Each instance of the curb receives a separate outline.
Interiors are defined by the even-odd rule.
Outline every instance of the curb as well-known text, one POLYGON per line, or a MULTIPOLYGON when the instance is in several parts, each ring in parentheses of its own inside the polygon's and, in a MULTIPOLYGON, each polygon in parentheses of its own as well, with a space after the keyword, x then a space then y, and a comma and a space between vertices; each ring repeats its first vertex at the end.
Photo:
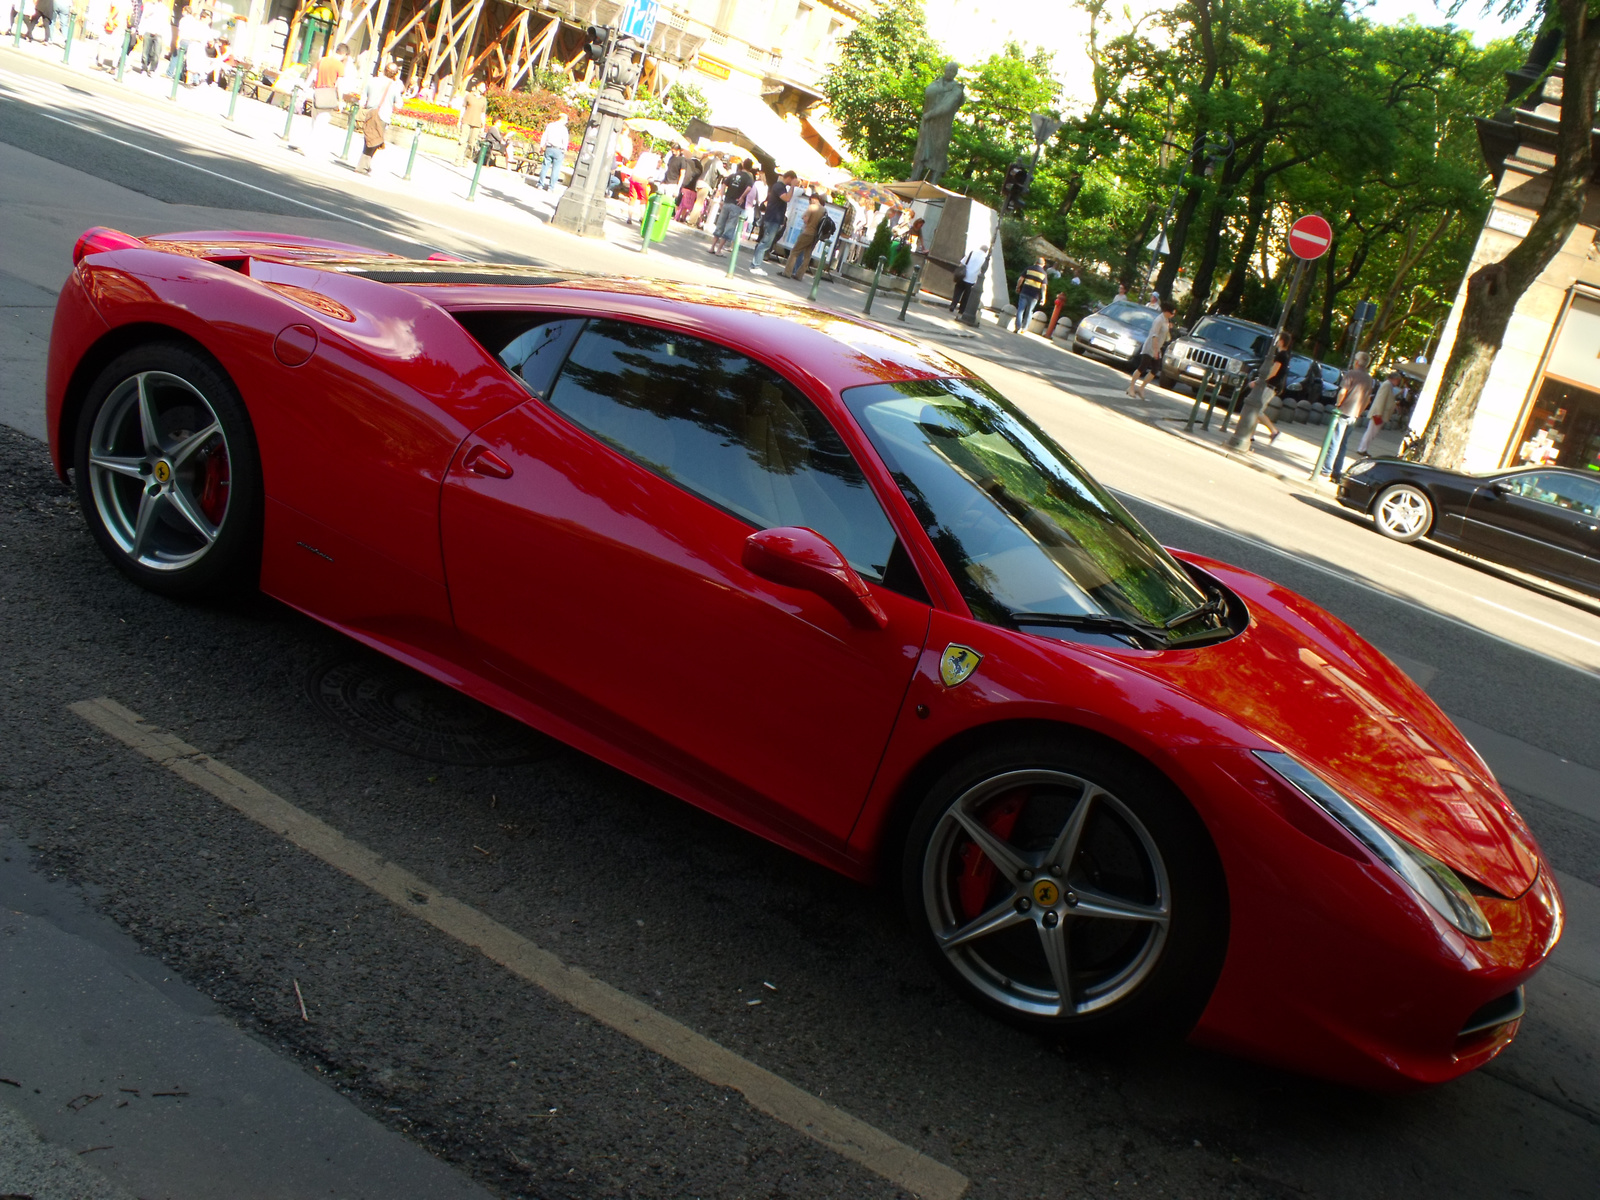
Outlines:
POLYGON ((1296 485, 1303 489, 1319 493, 1324 490, 1321 480, 1313 481, 1308 478, 1308 471, 1290 470, 1272 461, 1263 459, 1252 453, 1241 453, 1226 446, 1210 442, 1173 425, 1182 423, 1187 418, 1155 417, 1147 423, 1180 440, 1257 471, 1296 485))

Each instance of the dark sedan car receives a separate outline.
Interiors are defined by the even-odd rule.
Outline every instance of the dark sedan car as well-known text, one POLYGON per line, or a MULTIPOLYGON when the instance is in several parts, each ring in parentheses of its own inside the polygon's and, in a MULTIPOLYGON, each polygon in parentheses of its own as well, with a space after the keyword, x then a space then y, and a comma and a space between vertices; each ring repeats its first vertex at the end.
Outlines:
POLYGON ((1074 331, 1072 347, 1077 353, 1103 359, 1131 372, 1136 369, 1142 346, 1157 315, 1156 309, 1126 301, 1116 301, 1082 319, 1074 331))
POLYGON ((1340 485, 1337 498, 1344 505, 1370 514, 1378 531, 1395 540, 1411 543, 1425 537, 1600 598, 1600 474, 1549 466, 1515 468, 1484 475, 1467 475, 1395 459, 1372 459, 1351 466, 1340 485))

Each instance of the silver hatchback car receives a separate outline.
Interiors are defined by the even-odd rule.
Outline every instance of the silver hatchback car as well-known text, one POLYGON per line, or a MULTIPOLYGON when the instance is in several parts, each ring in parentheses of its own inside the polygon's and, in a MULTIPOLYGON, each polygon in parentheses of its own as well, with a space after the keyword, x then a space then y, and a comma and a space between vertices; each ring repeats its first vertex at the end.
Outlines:
POLYGON ((1137 368, 1141 348, 1157 315, 1157 310, 1128 301, 1118 300, 1083 318, 1074 331, 1072 347, 1075 352, 1109 361, 1130 372, 1137 368))

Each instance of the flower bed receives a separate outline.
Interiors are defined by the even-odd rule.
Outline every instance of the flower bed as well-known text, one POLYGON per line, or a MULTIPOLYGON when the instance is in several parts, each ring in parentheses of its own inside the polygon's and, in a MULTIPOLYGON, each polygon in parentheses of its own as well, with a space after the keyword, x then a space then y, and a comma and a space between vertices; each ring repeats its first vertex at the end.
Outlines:
POLYGON ((396 115, 409 118, 425 127, 454 131, 459 124, 460 114, 457 109, 413 97, 397 109, 396 115))

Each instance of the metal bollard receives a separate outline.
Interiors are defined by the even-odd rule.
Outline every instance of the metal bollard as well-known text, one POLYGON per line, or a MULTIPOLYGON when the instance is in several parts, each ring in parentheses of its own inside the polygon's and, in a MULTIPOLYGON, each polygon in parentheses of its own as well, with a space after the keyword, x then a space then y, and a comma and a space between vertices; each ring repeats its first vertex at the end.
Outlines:
POLYGON ((420 144, 420 139, 422 132, 420 121, 414 130, 414 135, 409 154, 406 170, 403 177, 404 182, 411 179, 420 144))
POLYGON ((746 221, 746 217, 742 213, 737 221, 736 229, 731 242, 728 256, 729 260, 726 272, 727 277, 732 277, 735 271, 740 247, 740 242, 746 221))
POLYGON ((819 257, 812 255, 816 258, 813 282, 807 298, 814 302, 818 295, 821 281, 826 268, 826 256, 819 257))
MULTIPOLYGON (((1221 390, 1222 378, 1209 368, 1202 385, 1197 391, 1196 397, 1186 424, 1186 432, 1192 432, 1200 407, 1206 403, 1209 395, 1213 407, 1217 395, 1221 390), (1212 386, 1215 382, 1217 390, 1213 393, 1212 386)), ((1206 428, 1209 428, 1210 410, 1208 407, 1206 428)))
POLYGON ((72 47, 77 16, 76 10, 69 10, 64 42, 63 59, 63 64, 70 65, 70 56, 72 47))
POLYGON ((920 278, 924 264, 918 263, 908 284, 906 295, 903 301, 898 318, 900 322, 906 322, 910 302, 915 296, 920 294, 920 278))
POLYGON ((292 90, 287 94, 286 113, 286 121, 280 137, 286 141, 290 139, 296 104, 296 94, 292 90))
POLYGON ((351 146, 356 128, 356 123, 359 107, 357 103, 353 102, 347 115, 347 133, 340 159, 348 161, 351 146))
POLYGON ((641 242, 640 253, 649 254, 650 231, 656 213, 662 200, 662 195, 658 193, 651 196, 646 205, 645 211, 641 220, 641 242))
POLYGON ((1314 483, 1322 473, 1325 466, 1331 465, 1335 430, 1339 427, 1336 411, 1329 414, 1328 428, 1323 441, 1322 446, 1308 479, 1314 483))
POLYGON ((1056 298, 1054 308, 1043 335, 1048 339, 1052 339, 1064 305, 1065 293, 1059 293, 1056 298))
POLYGON ((885 258, 880 258, 875 270, 873 280, 868 292, 863 311, 863 315, 870 315, 873 302, 881 283, 881 278, 884 268, 885 258))
POLYGON ((173 82, 172 89, 169 99, 176 100, 179 88, 183 78, 186 50, 186 46, 180 45, 173 66, 173 82))
POLYGON ((230 121, 234 119, 235 109, 242 84, 244 73, 243 67, 235 65, 230 86, 230 96, 226 119, 230 121))
POLYGON ((24 20, 22 6, 19 4, 16 15, 16 22, 13 31, 13 49, 20 47, 24 25, 24 20))
POLYGON ((132 38, 131 32, 125 32, 120 51, 116 73, 116 80, 120 83, 123 78, 132 38))
POLYGON ((473 175, 466 199, 470 202, 475 200, 479 184, 480 175, 487 157, 489 146, 486 138, 480 138, 480 142, 473 175))

